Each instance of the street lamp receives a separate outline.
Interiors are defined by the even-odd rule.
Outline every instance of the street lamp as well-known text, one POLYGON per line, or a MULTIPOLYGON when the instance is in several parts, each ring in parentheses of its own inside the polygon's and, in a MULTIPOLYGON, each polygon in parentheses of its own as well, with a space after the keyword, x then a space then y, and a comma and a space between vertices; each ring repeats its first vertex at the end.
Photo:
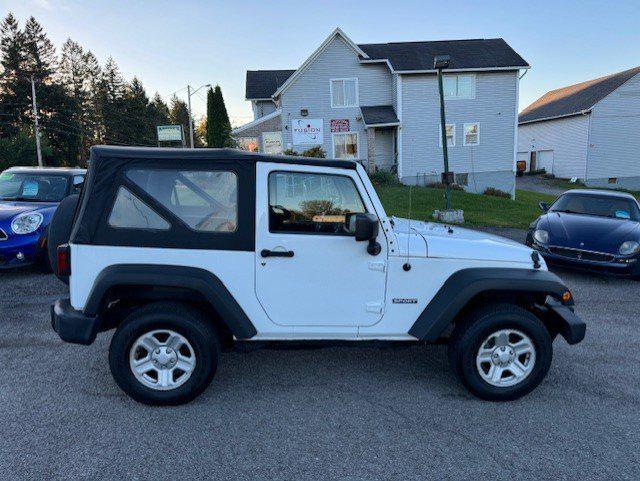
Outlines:
POLYGON ((445 109, 443 87, 443 75, 442 70, 449 67, 451 59, 449 55, 438 55, 434 57, 434 67, 437 71, 438 84, 440 99, 441 135, 442 139, 444 163, 444 171, 442 175, 442 181, 444 185, 445 197, 445 206, 446 210, 451 210, 450 189, 450 185, 452 182, 452 173, 449 172, 448 157, 448 151, 446 130, 445 109))
POLYGON ((190 142, 190 148, 194 149, 194 140, 193 123, 193 119, 191 107, 191 96, 196 93, 203 88, 207 87, 211 87, 211 84, 205 84, 193 91, 191 86, 187 84, 188 98, 188 110, 189 120, 190 142))

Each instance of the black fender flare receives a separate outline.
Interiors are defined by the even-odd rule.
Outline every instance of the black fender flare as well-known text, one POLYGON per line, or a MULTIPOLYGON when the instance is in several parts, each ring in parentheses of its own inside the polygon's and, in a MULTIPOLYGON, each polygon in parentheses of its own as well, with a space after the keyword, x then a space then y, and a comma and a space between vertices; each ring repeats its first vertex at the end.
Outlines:
POLYGON ((220 316, 222 321, 237 339, 249 339, 256 335, 257 331, 244 311, 220 279, 209 271, 200 268, 180 266, 145 264, 116 264, 106 268, 97 275, 82 312, 87 316, 97 316, 105 295, 110 288, 121 286, 135 286, 168 287, 188 289, 197 292, 203 296, 220 316))
MULTIPOLYGON (((468 268, 457 271, 448 278, 422 312, 409 331, 409 334, 421 340, 432 342, 439 338, 458 314, 470 300, 482 292, 495 291, 548 295, 560 301, 563 295, 568 289, 559 277, 549 271, 513 268, 468 268)), ((564 304, 573 304, 571 297, 569 302, 564 304)))

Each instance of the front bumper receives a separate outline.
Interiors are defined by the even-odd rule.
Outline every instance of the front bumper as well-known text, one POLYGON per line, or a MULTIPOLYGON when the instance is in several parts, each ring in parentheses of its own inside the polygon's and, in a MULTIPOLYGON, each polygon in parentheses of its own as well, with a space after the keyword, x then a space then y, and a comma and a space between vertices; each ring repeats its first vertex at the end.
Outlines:
POLYGON ((100 321, 99 317, 86 316, 80 311, 74 309, 70 302, 69 298, 64 298, 56 301, 51 307, 51 321, 53 329, 59 336, 63 340, 70 343, 88 345, 93 343, 100 328, 100 321))
POLYGON ((584 339, 586 332, 586 325, 574 311, 572 306, 568 306, 549 298, 542 308, 544 318, 552 328, 556 331, 571 345, 579 343, 584 339))
POLYGON ((44 252, 43 247, 46 243, 46 238, 39 233, 21 236, 14 235, 5 240, 0 241, 0 269, 6 269, 24 266, 38 261, 44 252))
POLYGON ((625 276, 636 276, 640 275, 640 259, 637 257, 626 258, 618 256, 614 256, 614 261, 608 262, 572 258, 552 253, 547 248, 532 243, 531 247, 539 252, 542 256, 547 264, 552 265, 589 271, 591 272, 604 273, 625 276))

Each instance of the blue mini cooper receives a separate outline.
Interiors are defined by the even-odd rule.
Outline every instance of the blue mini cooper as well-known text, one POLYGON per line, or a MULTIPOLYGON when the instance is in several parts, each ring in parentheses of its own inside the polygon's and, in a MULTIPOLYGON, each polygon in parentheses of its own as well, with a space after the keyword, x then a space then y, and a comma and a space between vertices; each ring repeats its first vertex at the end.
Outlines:
POLYGON ((47 236, 49 223, 59 203, 66 197, 80 190, 84 182, 85 169, 56 168, 13 167, 0 173, 0 269, 21 266, 38 262, 47 272, 50 268, 47 252, 47 236))

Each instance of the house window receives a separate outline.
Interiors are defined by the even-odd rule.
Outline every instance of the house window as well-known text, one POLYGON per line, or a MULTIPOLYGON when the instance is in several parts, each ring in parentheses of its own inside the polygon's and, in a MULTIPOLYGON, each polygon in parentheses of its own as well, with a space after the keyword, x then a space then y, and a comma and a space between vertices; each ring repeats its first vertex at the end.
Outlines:
POLYGON ((480 143, 479 123, 464 123, 464 139, 463 144, 466 146, 472 146, 479 145, 480 143))
MULTIPOLYGON (((450 147, 455 147, 455 124, 446 124, 446 128, 447 146, 450 147)), ((442 147, 442 139, 441 126, 438 127, 438 132, 439 146, 442 147)))
POLYGON ((332 79, 330 82, 331 104, 333 108, 358 106, 358 78, 352 78, 350 79, 332 79))
POLYGON ((443 87, 445 99, 474 99, 475 95, 476 79, 474 74, 466 74, 464 75, 445 75, 443 78, 443 87))
POLYGON ((333 146, 333 157, 337 159, 358 159, 358 134, 354 132, 347 132, 345 133, 336 133, 332 134, 333 146))

